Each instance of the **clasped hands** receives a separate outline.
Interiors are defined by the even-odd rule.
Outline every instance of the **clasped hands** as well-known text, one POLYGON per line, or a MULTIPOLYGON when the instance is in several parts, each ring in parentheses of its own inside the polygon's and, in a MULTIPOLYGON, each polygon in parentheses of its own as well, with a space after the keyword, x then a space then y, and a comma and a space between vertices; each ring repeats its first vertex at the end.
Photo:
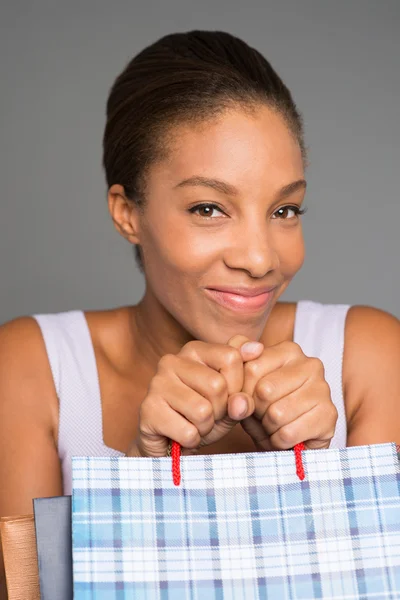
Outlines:
POLYGON ((129 452, 128 456, 165 456, 170 438, 182 445, 183 453, 192 453, 204 446, 214 443, 223 437, 239 422, 252 439, 257 451, 287 450, 304 441, 306 448, 328 448, 334 434, 338 413, 331 399, 330 389, 325 379, 323 364, 319 359, 307 357, 296 343, 287 341, 268 347, 237 334, 226 345, 194 341, 186 343, 177 355, 167 354, 160 359, 156 373, 150 383, 147 394, 140 407, 138 434, 129 452))

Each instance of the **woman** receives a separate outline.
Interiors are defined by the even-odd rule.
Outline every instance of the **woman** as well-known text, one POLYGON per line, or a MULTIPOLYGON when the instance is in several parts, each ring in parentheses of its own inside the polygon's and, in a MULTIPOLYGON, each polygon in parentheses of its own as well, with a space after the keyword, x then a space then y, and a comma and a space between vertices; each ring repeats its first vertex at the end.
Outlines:
POLYGON ((306 156, 301 119, 290 93, 266 60, 256 51, 228 33, 196 31, 166 36, 137 55, 115 81, 108 100, 104 145, 104 166, 107 180, 109 212, 119 233, 136 247, 137 259, 147 281, 144 297, 137 305, 97 312, 76 312, 20 318, 3 326, 0 337, 0 515, 32 512, 32 498, 71 493, 71 455, 163 456, 171 439, 179 442, 186 452, 216 453, 288 449, 303 441, 307 448, 326 448, 400 440, 400 324, 395 317, 373 308, 324 305, 310 302, 282 303, 277 301, 301 266, 304 256, 301 220, 306 184, 304 174, 306 156))

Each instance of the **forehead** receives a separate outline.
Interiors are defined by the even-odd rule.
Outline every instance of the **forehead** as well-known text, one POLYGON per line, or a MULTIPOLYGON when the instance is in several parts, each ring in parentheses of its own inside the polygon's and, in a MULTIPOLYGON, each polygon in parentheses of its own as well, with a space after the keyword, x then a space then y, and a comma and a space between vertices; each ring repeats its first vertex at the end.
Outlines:
POLYGON ((268 107, 262 106, 251 112, 238 109, 229 109, 214 119, 198 124, 181 125, 174 128, 167 157, 150 171, 150 185, 164 182, 173 187, 181 180, 194 175, 218 177, 227 180, 245 193, 255 186, 281 187, 294 180, 302 178, 304 173, 302 154, 298 143, 282 116, 268 107))

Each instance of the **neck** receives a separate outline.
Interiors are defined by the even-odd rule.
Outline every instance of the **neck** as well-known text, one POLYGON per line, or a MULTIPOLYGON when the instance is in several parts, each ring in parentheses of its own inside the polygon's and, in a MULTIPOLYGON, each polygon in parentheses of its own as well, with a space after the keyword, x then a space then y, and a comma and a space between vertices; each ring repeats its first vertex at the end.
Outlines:
POLYGON ((166 354, 177 354, 183 346, 193 338, 158 301, 149 289, 146 289, 145 295, 139 303, 134 307, 133 318, 133 325, 135 332, 135 338, 138 342, 138 351, 142 359, 144 358, 147 363, 155 367, 162 356, 166 354))
MULTIPOLYGON (((136 351, 142 365, 144 363, 149 371, 154 373, 160 358, 166 354, 177 354, 186 343, 194 339, 158 301, 151 291, 147 288, 142 300, 133 308, 132 321, 136 351)), ((267 346, 271 346, 286 340, 292 340, 295 311, 295 304, 277 303, 272 311, 260 340, 267 346)))

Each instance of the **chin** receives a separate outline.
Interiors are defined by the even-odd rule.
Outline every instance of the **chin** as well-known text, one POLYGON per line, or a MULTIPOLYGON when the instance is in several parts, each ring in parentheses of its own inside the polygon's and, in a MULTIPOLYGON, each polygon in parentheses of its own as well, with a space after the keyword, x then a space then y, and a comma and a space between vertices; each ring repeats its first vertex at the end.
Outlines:
POLYGON ((232 337, 236 335, 242 335, 253 341, 258 341, 262 336, 267 318, 265 317, 262 323, 258 323, 253 326, 242 322, 235 324, 224 325, 220 323, 210 323, 209 327, 205 328, 204 325, 195 332, 193 332, 193 337, 198 340, 208 343, 223 344, 227 344, 232 337))

